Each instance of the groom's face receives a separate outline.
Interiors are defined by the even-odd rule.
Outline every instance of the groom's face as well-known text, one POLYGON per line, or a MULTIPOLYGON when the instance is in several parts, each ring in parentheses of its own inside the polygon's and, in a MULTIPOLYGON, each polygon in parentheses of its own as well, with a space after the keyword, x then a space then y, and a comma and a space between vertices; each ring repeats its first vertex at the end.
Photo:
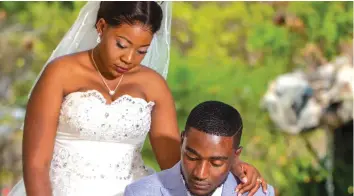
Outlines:
POLYGON ((233 147, 233 137, 227 137, 211 135, 193 128, 189 128, 189 130, 185 133, 182 145, 181 155, 183 175, 188 186, 189 191, 195 195, 207 195, 211 193, 224 182, 228 175, 235 156, 235 151, 233 147))

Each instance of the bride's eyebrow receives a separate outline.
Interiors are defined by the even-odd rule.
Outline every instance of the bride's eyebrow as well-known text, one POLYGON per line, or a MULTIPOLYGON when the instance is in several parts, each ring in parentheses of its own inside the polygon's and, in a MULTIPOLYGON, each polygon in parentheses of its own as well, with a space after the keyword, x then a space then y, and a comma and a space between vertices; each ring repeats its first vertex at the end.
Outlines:
MULTIPOLYGON (((125 40, 130 44, 133 45, 132 41, 131 41, 127 38, 123 36, 116 36, 125 40)), ((139 47, 146 47, 150 46, 150 44, 146 44, 141 46, 139 47)))
POLYGON ((128 43, 133 44, 129 39, 123 36, 116 36, 123 39, 127 41, 128 43))

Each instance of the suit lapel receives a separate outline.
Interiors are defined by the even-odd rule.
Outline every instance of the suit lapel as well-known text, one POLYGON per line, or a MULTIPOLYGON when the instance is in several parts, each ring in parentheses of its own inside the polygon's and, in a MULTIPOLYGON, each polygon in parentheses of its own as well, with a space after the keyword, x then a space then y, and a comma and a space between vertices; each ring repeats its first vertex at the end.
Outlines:
POLYGON ((180 162, 178 162, 175 166, 160 175, 160 179, 163 185, 163 187, 161 187, 161 194, 164 196, 187 196, 187 190, 181 178, 180 167, 180 162))
POLYGON ((161 190, 161 195, 164 196, 187 196, 187 192, 184 188, 184 191, 182 186, 181 189, 167 189, 162 187, 161 190))
MULTIPOLYGON (((178 162, 175 166, 167 171, 163 172, 159 177, 163 185, 160 190, 161 191, 161 195, 166 196, 187 196, 187 190, 182 180, 180 170, 180 162, 178 162)), ((222 196, 232 196, 236 195, 235 190, 237 186, 240 182, 238 179, 234 177, 234 175, 230 172, 225 182, 224 183, 222 191, 222 196)), ((246 195, 248 194, 244 194, 242 195, 246 195)))

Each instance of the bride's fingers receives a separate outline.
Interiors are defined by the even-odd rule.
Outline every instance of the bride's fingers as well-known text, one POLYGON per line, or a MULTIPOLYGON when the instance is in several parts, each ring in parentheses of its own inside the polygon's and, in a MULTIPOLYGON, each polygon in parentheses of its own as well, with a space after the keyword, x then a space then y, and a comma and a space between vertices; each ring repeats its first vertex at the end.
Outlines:
POLYGON ((238 164, 232 169, 232 173, 239 178, 242 182, 243 183, 247 183, 248 180, 246 175, 244 166, 243 165, 245 164, 238 164))
POLYGON ((255 195, 259 188, 260 183, 258 182, 257 181, 256 186, 255 185, 249 193, 248 196, 251 196, 255 195))
POLYGON ((261 184, 263 192, 266 194, 267 192, 267 183, 263 178, 259 178, 262 180, 261 184))
POLYGON ((236 193, 238 193, 243 186, 245 184, 239 183, 241 184, 238 184, 235 190, 236 193))
MULTIPOLYGON (((250 179, 249 183, 245 184, 241 184, 242 187, 239 190, 237 195, 240 196, 244 193, 247 192, 251 191, 255 186, 258 190, 259 186, 259 182, 258 184, 256 178, 258 178, 254 175, 253 174, 251 181, 250 179)), ((249 196, 253 196, 253 194, 249 194, 249 196)))

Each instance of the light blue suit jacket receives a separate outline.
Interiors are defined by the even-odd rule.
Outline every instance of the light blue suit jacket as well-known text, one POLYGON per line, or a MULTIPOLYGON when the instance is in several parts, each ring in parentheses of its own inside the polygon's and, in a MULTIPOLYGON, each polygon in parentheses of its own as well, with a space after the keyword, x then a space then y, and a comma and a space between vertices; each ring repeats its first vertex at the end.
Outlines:
MULTIPOLYGON (((177 163, 173 168, 147 176, 127 186, 125 190, 124 196, 187 196, 187 190, 182 180, 180 170, 180 163, 177 163)), ((236 196, 235 189, 239 182, 234 178, 233 174, 229 173, 227 179, 224 183, 222 191, 222 196, 236 196)), ((260 187, 254 196, 274 196, 274 190, 272 186, 268 185, 268 190, 265 195, 260 187)), ((247 196, 248 192, 242 195, 247 196)))

